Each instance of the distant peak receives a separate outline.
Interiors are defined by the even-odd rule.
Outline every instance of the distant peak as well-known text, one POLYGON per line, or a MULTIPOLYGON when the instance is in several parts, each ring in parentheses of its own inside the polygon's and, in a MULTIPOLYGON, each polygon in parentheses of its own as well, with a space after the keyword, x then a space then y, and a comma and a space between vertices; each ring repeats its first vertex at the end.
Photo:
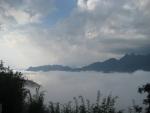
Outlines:
POLYGON ((138 56, 134 53, 127 53, 120 59, 124 58, 133 57, 138 56))
POLYGON ((127 53, 123 56, 135 56, 137 54, 133 53, 127 53))
POLYGON ((114 62, 118 60, 114 58, 111 58, 105 61, 104 62, 104 63, 109 62, 114 62))
POLYGON ((126 54, 121 58, 119 60, 114 58, 109 58, 111 59, 106 60, 103 62, 98 62, 92 63, 88 65, 78 68, 72 68, 68 66, 58 65, 51 65, 35 67, 31 67, 26 70, 31 71, 74 71, 72 72, 77 71, 94 71, 111 72, 133 72, 137 70, 139 70, 150 71, 150 63, 149 65, 150 59, 150 54, 146 55, 141 55, 133 53, 128 53, 126 54))

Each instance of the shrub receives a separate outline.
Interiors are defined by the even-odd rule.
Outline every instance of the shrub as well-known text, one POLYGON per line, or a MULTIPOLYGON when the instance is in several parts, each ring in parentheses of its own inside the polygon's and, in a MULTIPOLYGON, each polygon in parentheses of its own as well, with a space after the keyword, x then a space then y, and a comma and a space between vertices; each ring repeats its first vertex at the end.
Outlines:
POLYGON ((0 65, 0 102, 2 105, 2 112, 5 113, 21 113, 23 111, 24 101, 24 100, 26 96, 26 89, 24 88, 25 80, 22 76, 23 75, 19 72, 14 72, 13 70, 9 69, 9 66, 8 68, 3 66, 3 62, 1 62, 0 65))

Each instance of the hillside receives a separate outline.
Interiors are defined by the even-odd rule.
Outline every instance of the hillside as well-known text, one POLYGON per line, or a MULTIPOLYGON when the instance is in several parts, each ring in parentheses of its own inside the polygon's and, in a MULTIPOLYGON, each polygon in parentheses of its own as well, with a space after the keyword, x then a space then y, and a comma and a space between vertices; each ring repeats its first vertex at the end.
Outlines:
POLYGON ((93 71, 110 72, 133 72, 137 70, 139 70, 150 71, 150 54, 144 55, 128 54, 125 55, 121 58, 119 59, 111 58, 102 62, 98 62, 92 63, 86 66, 84 66, 80 68, 72 68, 68 66, 56 65, 47 65, 35 67, 30 67, 26 70, 29 71, 93 71))

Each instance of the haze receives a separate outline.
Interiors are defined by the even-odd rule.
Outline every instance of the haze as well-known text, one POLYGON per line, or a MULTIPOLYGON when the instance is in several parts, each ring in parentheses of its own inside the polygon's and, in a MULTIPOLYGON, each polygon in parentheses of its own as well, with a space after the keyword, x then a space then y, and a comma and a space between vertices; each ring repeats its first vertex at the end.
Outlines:
MULTIPOLYGON (((137 92, 139 87, 149 82, 150 80, 150 74, 149 72, 139 71, 132 73, 110 73, 90 72, 69 72, 54 71, 50 72, 42 72, 30 73, 26 73, 26 77, 42 85, 41 90, 41 91, 45 91, 45 101, 47 102, 51 101, 55 102, 66 103, 73 100, 73 97, 83 96, 90 100, 91 102, 95 102, 96 100, 97 91, 100 90, 101 94, 102 92, 102 97, 106 97, 107 95, 112 94, 113 96, 117 96, 119 97, 116 105, 120 109, 126 109, 126 111, 128 107, 132 105, 132 100, 135 100, 136 104, 141 105, 144 97, 144 95, 142 95, 137 92)), ((33 88, 32 90, 34 94, 35 92, 35 88, 33 88)))

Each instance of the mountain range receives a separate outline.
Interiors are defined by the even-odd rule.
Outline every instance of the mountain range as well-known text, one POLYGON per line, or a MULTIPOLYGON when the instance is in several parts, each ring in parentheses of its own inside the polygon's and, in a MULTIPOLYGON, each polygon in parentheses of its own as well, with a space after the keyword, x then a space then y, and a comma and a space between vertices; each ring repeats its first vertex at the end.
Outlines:
POLYGON ((68 66, 58 65, 46 65, 34 67, 30 67, 26 70, 29 71, 69 71, 73 72, 80 71, 96 71, 109 73, 110 72, 133 72, 138 70, 149 71, 150 71, 150 54, 144 55, 138 55, 133 53, 131 54, 126 54, 122 57, 120 59, 112 58, 109 59, 102 62, 98 62, 92 63, 88 65, 78 68, 73 68, 68 66))

